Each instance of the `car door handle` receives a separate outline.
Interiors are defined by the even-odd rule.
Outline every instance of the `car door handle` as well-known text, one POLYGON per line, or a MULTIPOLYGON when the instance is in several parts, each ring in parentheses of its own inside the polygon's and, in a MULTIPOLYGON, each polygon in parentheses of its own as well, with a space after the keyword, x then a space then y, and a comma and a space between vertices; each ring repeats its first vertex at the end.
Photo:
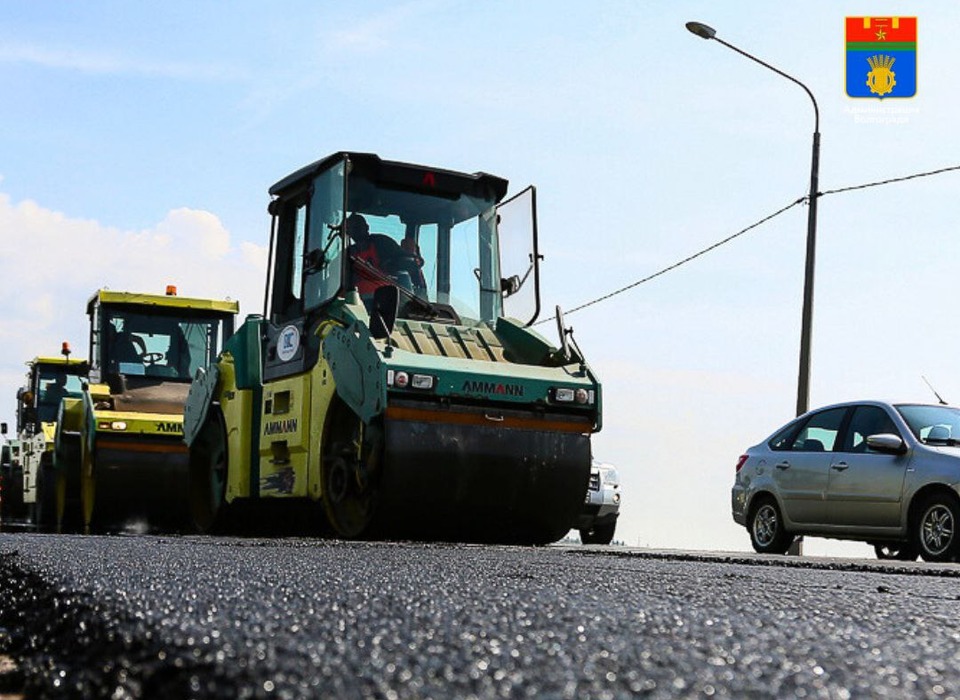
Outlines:
POLYGON ((777 469, 781 470, 785 470, 790 468, 790 464, 788 461, 784 461, 775 465, 777 469))
POLYGON ((831 469, 838 471, 843 471, 848 469, 849 465, 845 462, 840 462, 831 465, 831 469))

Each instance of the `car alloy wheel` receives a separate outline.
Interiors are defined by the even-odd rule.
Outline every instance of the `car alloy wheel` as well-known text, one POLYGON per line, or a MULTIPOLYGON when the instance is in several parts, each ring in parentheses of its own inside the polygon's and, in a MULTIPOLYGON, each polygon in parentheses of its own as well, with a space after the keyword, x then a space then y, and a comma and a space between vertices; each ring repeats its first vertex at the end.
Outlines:
POLYGON ((949 509, 942 505, 936 505, 925 513, 922 525, 922 535, 925 548, 932 554, 939 555, 946 551, 953 539, 954 533, 954 521, 949 509))
POLYGON ((764 547, 769 546, 774 539, 779 525, 778 515, 775 508, 770 504, 765 504, 759 508, 754 520, 754 535, 758 543, 764 547))
POLYGON ((756 552, 761 553, 783 554, 787 551, 792 540, 792 536, 785 531, 780 512, 775 502, 769 497, 765 497, 757 506, 749 522, 752 543, 756 552))
POLYGON ((935 562, 952 561, 957 551, 958 507, 952 499, 943 495, 934 495, 922 504, 914 535, 922 558, 926 561, 935 562))

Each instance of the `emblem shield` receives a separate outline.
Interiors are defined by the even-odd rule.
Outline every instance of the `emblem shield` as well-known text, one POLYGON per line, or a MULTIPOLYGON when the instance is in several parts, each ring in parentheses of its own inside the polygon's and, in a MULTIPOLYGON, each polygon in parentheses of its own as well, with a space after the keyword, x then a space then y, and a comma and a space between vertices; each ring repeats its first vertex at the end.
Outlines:
POLYGON ((917 17, 847 17, 845 24, 846 68, 846 92, 850 98, 909 98, 915 96, 917 87, 917 17))

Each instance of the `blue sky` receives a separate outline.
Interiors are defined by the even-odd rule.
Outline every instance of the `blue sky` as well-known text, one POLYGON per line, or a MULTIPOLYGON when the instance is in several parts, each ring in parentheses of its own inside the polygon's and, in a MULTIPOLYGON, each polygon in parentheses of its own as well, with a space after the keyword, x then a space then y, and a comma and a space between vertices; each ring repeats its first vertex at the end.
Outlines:
MULTIPOLYGON (((819 101, 821 138, 821 191, 960 164, 955 128, 960 106, 954 82, 960 9, 955 3, 857 2, 590 2, 285 2, 45 3, 9 0, 0 5, 0 276, 4 281, 0 419, 13 420, 15 392, 30 356, 55 352, 64 338, 86 352, 85 302, 99 286, 150 292, 175 282, 183 294, 239 298, 242 315, 260 310, 269 222, 267 188, 287 173, 336 150, 373 151, 384 157, 507 177, 514 193, 531 182, 538 186, 545 309, 573 307, 629 284, 708 246, 807 193, 813 109, 802 89, 719 45, 690 35, 683 24, 696 19, 716 28, 719 36, 805 82, 819 101), (910 100, 853 100, 845 95, 843 17, 901 14, 919 16, 918 95, 910 100)), ((750 540, 730 519, 729 494, 737 455, 791 417, 795 407, 806 212, 802 205, 701 259, 566 319, 604 384, 604 429, 595 439, 596 456, 621 467, 625 502, 618 536, 633 545, 744 550, 750 540)), ((949 400, 960 403, 960 333, 952 310, 958 287, 960 174, 955 173, 820 198, 810 406, 858 397, 932 400, 922 374, 949 400)), ((871 554, 867 547, 809 540, 806 551, 871 554)))

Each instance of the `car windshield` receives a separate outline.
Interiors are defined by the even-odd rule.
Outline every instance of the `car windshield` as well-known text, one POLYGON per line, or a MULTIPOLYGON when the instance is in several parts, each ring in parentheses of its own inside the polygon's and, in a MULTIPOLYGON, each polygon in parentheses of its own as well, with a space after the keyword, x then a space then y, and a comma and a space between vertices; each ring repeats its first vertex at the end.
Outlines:
POLYGON ((916 438, 924 442, 936 444, 960 444, 960 409, 947 406, 915 405, 897 405, 896 408, 916 438))

